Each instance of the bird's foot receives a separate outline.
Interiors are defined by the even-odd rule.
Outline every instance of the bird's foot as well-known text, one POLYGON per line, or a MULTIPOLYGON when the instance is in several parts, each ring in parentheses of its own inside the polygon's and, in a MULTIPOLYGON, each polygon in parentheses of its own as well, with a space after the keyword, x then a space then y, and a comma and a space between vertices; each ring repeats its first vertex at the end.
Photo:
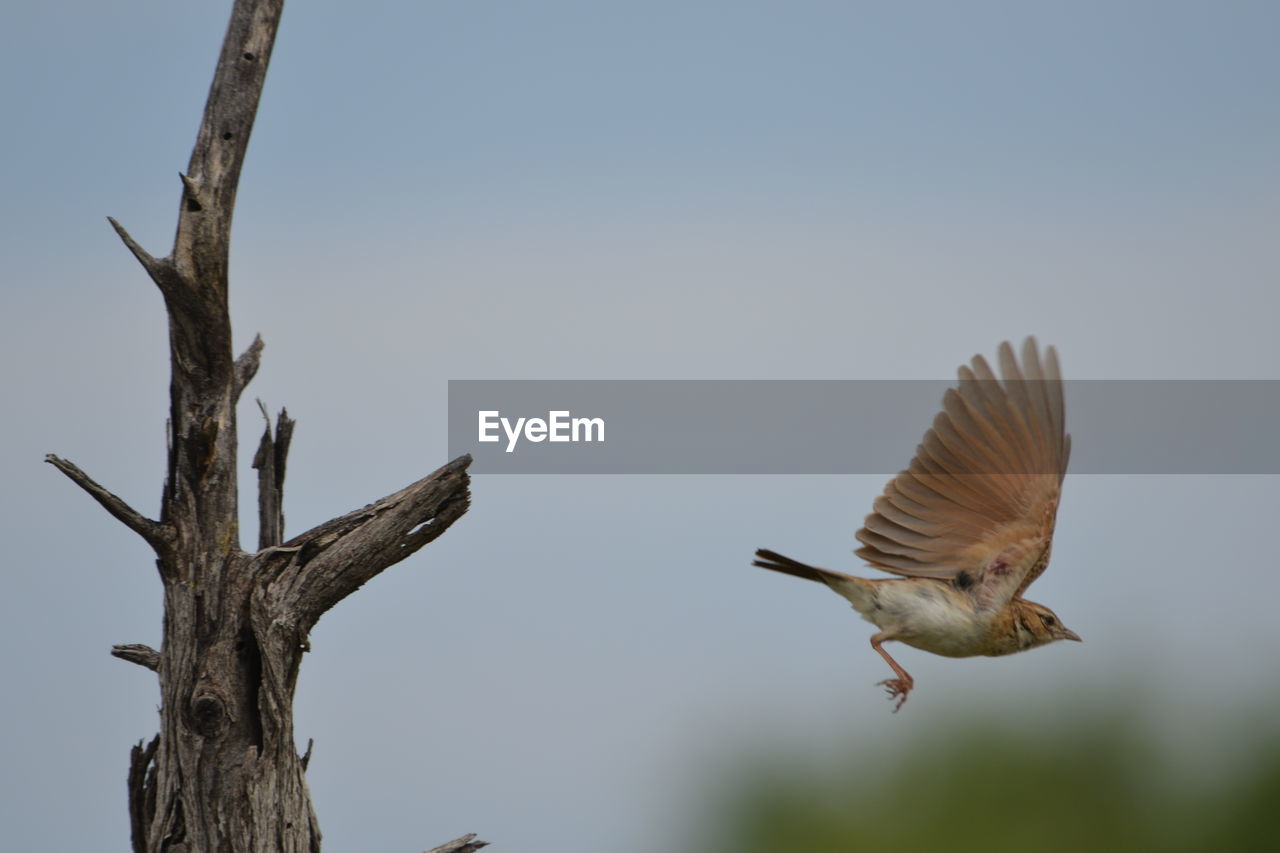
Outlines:
POLYGON ((878 686, 884 686, 888 694, 891 701, 897 699, 894 709, 895 714, 902 706, 906 700, 909 692, 914 686, 914 681, 909 676, 906 678, 899 678, 889 679, 878 683, 878 686))

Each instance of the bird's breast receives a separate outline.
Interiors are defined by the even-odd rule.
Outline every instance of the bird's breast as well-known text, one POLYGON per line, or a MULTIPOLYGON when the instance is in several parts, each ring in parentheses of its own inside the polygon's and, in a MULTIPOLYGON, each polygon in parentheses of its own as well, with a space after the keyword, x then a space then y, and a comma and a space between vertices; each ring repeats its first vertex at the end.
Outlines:
POLYGON ((976 610, 971 597, 947 584, 932 580, 908 578, 883 581, 875 586, 877 608, 863 615, 900 641, 917 648, 950 657, 965 657, 981 654, 987 631, 987 620, 976 610))

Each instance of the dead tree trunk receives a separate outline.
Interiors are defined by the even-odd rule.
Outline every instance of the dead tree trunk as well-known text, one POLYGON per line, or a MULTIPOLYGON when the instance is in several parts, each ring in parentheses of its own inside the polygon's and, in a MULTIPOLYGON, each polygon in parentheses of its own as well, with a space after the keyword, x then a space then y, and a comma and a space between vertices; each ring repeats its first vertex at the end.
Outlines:
MULTIPOLYGON (((113 219, 113 227, 162 292, 169 319, 172 372, 167 472, 159 521, 144 517, 69 462, 52 455, 47 459, 153 547, 164 589, 163 645, 159 651, 140 645, 117 646, 112 653, 157 672, 162 696, 160 734, 148 745, 134 747, 128 778, 129 804, 135 852, 319 851, 320 837, 304 775, 309 756, 297 755, 292 720, 292 698, 309 632, 321 615, 364 583, 442 534, 468 508, 468 457, 460 458, 396 493, 283 542, 282 486, 293 423, 282 410, 273 436, 270 421, 258 447, 260 537, 256 553, 242 550, 238 539, 236 403, 260 364, 261 338, 234 359, 227 298, 229 238, 237 186, 284 0, 236 0, 183 187, 174 246, 168 257, 152 257, 113 219)), ((481 843, 468 836, 439 849, 471 850, 481 843)))

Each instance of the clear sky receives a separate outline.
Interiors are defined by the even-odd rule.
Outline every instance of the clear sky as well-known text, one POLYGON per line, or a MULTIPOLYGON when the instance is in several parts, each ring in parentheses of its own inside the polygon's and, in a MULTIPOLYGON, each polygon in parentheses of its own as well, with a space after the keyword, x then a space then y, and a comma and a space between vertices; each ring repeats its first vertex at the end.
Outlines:
MULTIPOLYGON (((466 378, 944 378, 975 353, 1030 333, 1058 346, 1070 378, 1280 378, 1277 224, 1280 220, 1280 7, 1268 2, 672 3, 316 2, 287 6, 241 185, 233 246, 232 307, 239 349, 261 331, 268 347, 241 411, 246 442, 257 436, 256 396, 298 418, 286 492, 287 536, 395 490, 445 462, 445 381, 466 378)), ((1130 686, 1142 688, 1150 724, 1180 749, 1212 750, 1214 736, 1272 703, 1280 627, 1274 529, 1280 477, 1068 477, 1051 568, 1032 590, 1087 640, 1000 660, 952 661, 903 650, 918 691, 896 717, 873 684, 888 673, 866 644, 871 630, 824 590, 749 568, 761 545, 828 567, 858 572, 852 537, 882 477, 477 477, 472 511, 435 544, 388 571, 319 622, 297 694, 297 734, 317 740, 309 779, 329 849, 423 850, 467 831, 525 853, 682 850, 718 768, 759 747, 811 750, 865 738, 881 743, 947 725, 958 709, 992 715, 1076 703, 1105 708, 1130 686)), ((162 300, 105 223, 112 214, 155 254, 167 252, 186 165, 230 3, 68 2, 14 6, 0 35, 0 92, 6 130, 0 173, 0 338, 4 563, 0 826, 13 850, 129 849, 123 785, 129 746, 157 730, 155 677, 106 653, 113 642, 160 643, 160 586, 147 548, 41 460, 50 451, 67 457, 142 510, 155 513, 162 479, 168 362, 162 300)))

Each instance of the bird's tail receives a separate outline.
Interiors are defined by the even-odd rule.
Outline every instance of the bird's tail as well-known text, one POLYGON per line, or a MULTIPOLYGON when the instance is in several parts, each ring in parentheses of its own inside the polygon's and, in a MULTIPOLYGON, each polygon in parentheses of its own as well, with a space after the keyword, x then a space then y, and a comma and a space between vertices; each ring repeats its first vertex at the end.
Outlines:
POLYGON ((810 580, 820 582, 825 582, 824 575, 837 574, 824 569, 813 567, 766 549, 760 549, 755 552, 756 559, 751 565, 810 580))
POLYGON ((874 587, 871 581, 835 571, 810 566, 766 549, 760 549, 755 553, 756 559, 751 565, 826 584, 834 591, 851 602, 859 612, 874 605, 874 587))

